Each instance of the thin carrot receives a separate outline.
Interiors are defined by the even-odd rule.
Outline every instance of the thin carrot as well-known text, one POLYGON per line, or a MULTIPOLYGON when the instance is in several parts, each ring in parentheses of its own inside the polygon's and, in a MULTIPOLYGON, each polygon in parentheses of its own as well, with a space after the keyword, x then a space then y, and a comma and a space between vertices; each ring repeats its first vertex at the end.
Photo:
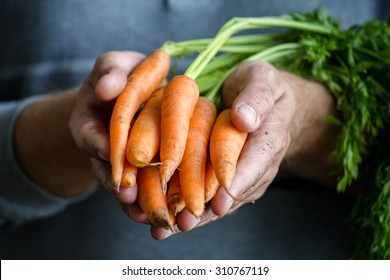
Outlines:
POLYGON ((138 189, 138 196, 137 200, 141 208, 146 215, 149 221, 154 225, 158 227, 173 229, 172 218, 168 210, 168 204, 166 195, 162 191, 159 175, 159 168, 156 166, 147 166, 139 169, 137 177, 138 189))
POLYGON ((226 109, 220 113, 214 125, 210 140, 210 158, 220 185, 226 189, 229 193, 229 188, 235 175, 237 162, 243 147, 247 138, 248 133, 239 131, 232 123, 231 118, 231 109, 226 109))
POLYGON ((215 195, 220 185, 215 173, 214 169, 212 165, 210 157, 208 156, 206 163, 205 180, 205 203, 209 202, 215 195))
POLYGON ((175 171, 175 172, 169 181, 168 184, 167 196, 168 200, 168 206, 169 210, 173 212, 175 215, 182 211, 184 209, 185 205, 183 195, 180 184, 178 171, 175 171))
POLYGON ((143 60, 134 70, 129 76, 126 86, 117 99, 112 114, 110 124, 110 159, 112 167, 112 179, 116 187, 119 188, 122 175, 129 130, 131 121, 139 108, 161 84, 169 72, 170 64, 170 57, 163 49, 156 49, 143 60))
POLYGON ((179 175, 181 188, 187 209, 198 218, 203 213, 205 201, 205 190, 204 186, 205 182, 205 174, 208 146, 211 132, 216 116, 216 107, 212 101, 204 97, 200 97, 194 110, 193 116, 190 121, 190 125, 189 132, 183 157, 179 167, 179 175))
POLYGON ((125 159, 124 166, 121 181, 121 187, 126 187, 126 188, 135 186, 136 184, 136 179, 138 168, 135 166, 131 164, 126 160, 125 159))
POLYGON ((160 145, 160 133, 161 107, 163 88, 160 88, 154 92, 150 98, 147 101, 136 119, 135 123, 132 127, 126 150, 126 159, 132 164, 138 167, 143 167, 151 162, 151 161, 158 152, 160 145))
POLYGON ((162 99, 161 116, 161 133, 160 156, 161 163, 160 170, 160 177, 164 193, 166 193, 167 187, 167 183, 181 162, 184 152, 189 129, 190 120, 193 114, 194 109, 199 98, 199 89, 195 81, 190 77, 183 75, 179 75, 174 77, 169 81, 164 90, 162 99))

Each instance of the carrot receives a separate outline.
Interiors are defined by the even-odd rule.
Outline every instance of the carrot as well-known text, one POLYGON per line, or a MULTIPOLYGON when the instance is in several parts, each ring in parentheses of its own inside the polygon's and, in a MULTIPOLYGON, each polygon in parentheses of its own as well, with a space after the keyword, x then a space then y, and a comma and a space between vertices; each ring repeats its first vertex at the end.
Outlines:
POLYGON ((206 162, 205 181, 205 203, 209 202, 215 195, 220 185, 217 178, 209 156, 208 157, 206 162))
POLYGON ((180 184, 178 171, 175 171, 168 183, 167 198, 168 196, 168 207, 170 211, 176 215, 177 214, 183 210, 185 206, 183 195, 180 184))
POLYGON ((225 109, 218 116, 213 128, 210 140, 210 158, 216 174, 216 176, 221 186, 225 188, 228 192, 236 171, 236 165, 242 149, 247 137, 248 133, 240 131, 233 126, 231 119, 231 109, 225 109))
POLYGON ((112 179, 116 187, 119 188, 122 174, 129 131, 131 121, 139 108, 162 83, 169 71, 170 65, 170 57, 163 49, 156 49, 139 64, 129 76, 126 86, 116 100, 113 110, 110 123, 110 159, 112 167, 112 179))
POLYGON ((163 88, 160 88, 152 94, 145 104, 132 127, 126 150, 126 159, 132 164, 138 167, 144 167, 147 163, 148 165, 158 152, 160 145, 160 133, 161 107, 163 88))
POLYGON ((146 215, 149 221, 154 225, 158 227, 167 228, 172 229, 173 227, 171 214, 169 213, 168 206, 167 197, 163 194, 160 182, 159 173, 159 168, 156 166, 148 166, 139 169, 137 177, 138 189, 138 196, 137 200, 141 208, 146 215))
POLYGON ((163 93, 161 109, 161 132, 160 155, 161 164, 160 167, 160 178, 164 193, 166 193, 167 187, 167 183, 181 162, 184 152, 189 129, 190 120, 193 114, 194 109, 199 98, 199 89, 195 81, 190 77, 183 75, 178 75, 171 79, 166 86, 163 93))
POLYGON ((137 167, 131 164, 126 160, 125 159, 124 166, 121 181, 121 187, 127 187, 125 188, 131 187, 136 185, 137 167))
POLYGON ((204 97, 200 97, 194 110, 193 116, 190 121, 190 126, 183 158, 179 167, 179 175, 181 188, 187 209, 198 218, 203 213, 205 201, 205 190, 204 186, 205 180, 205 174, 208 146, 211 132, 216 116, 216 107, 212 101, 204 97))

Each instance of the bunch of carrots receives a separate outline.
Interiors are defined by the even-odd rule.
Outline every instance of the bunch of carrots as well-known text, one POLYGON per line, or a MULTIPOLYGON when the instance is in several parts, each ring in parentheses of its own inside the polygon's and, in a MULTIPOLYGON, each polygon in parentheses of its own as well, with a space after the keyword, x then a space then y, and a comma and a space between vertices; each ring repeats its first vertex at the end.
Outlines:
POLYGON ((264 17, 260 18, 234 18, 223 25, 214 38, 174 42, 168 41, 148 55, 134 70, 128 78, 127 85, 116 101, 110 123, 110 159, 112 167, 112 179, 118 192, 120 187, 130 187, 138 185, 138 203, 153 225, 172 229, 175 222, 175 215, 185 207, 194 215, 198 217, 202 215, 206 203, 212 199, 221 185, 230 195, 229 188, 235 175, 237 162, 248 135, 236 129, 232 123, 229 109, 221 110, 218 91, 225 80, 240 61, 247 60, 262 59, 271 62, 296 51, 296 44, 283 42, 287 37, 284 33, 232 36, 239 32, 248 29, 281 27, 328 35, 333 30, 320 24, 306 23, 285 17, 264 17), (193 55, 198 54, 184 73, 169 78, 171 58, 193 55))
POLYGON ((153 51, 137 66, 128 78, 127 85, 116 101, 111 117, 110 128, 112 179, 116 187, 130 187, 138 185, 138 203, 152 224, 166 228, 173 228, 175 217, 185 206, 195 217, 202 215, 205 203, 212 199, 220 185, 228 190, 234 176, 236 164, 248 133, 239 132, 232 124, 229 110, 225 110, 217 117, 217 108, 213 101, 206 97, 200 95, 199 87, 193 78, 187 75, 177 75, 168 80, 167 85, 162 85, 170 70, 170 56, 164 49, 160 48, 153 51))

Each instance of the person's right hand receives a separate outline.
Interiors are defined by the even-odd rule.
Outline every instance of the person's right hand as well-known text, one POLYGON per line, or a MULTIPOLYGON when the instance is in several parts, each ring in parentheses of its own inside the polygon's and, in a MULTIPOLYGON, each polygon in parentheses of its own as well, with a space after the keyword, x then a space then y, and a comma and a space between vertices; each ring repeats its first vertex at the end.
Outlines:
MULTIPOLYGON (((78 98, 70 119, 70 126, 72 134, 78 148, 90 157, 95 175, 100 183, 107 191, 112 192, 114 188, 111 178, 111 166, 109 162, 109 143, 108 126, 115 99, 121 92, 127 83, 127 78, 134 68, 145 56, 137 52, 123 51, 112 51, 102 55, 97 59, 94 67, 79 90, 78 98)), ((121 188, 118 194, 118 198, 124 208, 125 212, 138 222, 146 222, 146 217, 135 202, 137 197, 137 186, 127 188, 121 188)))

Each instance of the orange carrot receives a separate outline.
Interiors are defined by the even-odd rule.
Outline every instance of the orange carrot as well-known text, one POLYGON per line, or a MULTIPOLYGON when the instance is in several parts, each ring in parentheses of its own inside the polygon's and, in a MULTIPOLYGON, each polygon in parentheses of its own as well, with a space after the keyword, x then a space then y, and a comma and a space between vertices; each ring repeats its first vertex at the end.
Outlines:
POLYGON ((183 157, 179 167, 179 175, 181 188, 187 209, 198 218, 203 213, 205 201, 205 190, 204 186, 205 180, 205 174, 208 146, 211 132, 216 116, 216 108, 213 102, 204 97, 200 97, 194 110, 193 116, 190 121, 190 126, 186 145, 183 157))
POLYGON ((209 202, 215 195, 220 185, 217 178, 209 156, 208 156, 206 164, 205 179, 205 203, 209 202))
POLYGON ((184 152, 189 129, 190 120, 193 114, 194 109, 199 98, 199 89, 195 81, 190 77, 183 75, 179 75, 174 77, 169 81, 164 90, 162 99, 161 116, 161 133, 160 156, 161 163, 160 170, 160 177, 164 193, 166 193, 167 183, 181 162, 184 152))
POLYGON ((231 109, 226 109, 221 112, 216 121, 213 128, 210 140, 210 158, 220 185, 228 191, 236 172, 236 165, 242 149, 247 137, 248 133, 239 131, 232 123, 231 118, 231 109))
POLYGON ((163 89, 162 87, 152 94, 145 104, 132 127, 126 150, 126 159, 132 164, 138 167, 143 167, 153 159, 158 152, 160 145, 160 135, 161 105, 163 89))
POLYGON ((168 183, 167 198, 168 196, 168 209, 176 215, 184 209, 185 205, 185 204, 182 191, 180 185, 179 176, 178 171, 175 171, 175 172, 171 178, 168 183))
POLYGON ((129 131, 131 121, 139 108, 162 83, 169 71, 170 65, 170 57, 163 49, 157 49, 144 59, 134 70, 129 76, 126 86, 117 99, 112 114, 110 124, 110 159, 112 167, 112 179, 117 188, 119 187, 123 170, 123 166, 124 162, 129 131))
POLYGON ((126 188, 135 186, 136 185, 137 167, 131 164, 126 160, 125 159, 124 166, 121 181, 121 187, 126 187, 126 188))
POLYGON ((166 195, 163 194, 160 182, 159 173, 159 168, 156 166, 148 166, 139 169, 137 177, 138 189, 138 196, 137 200, 141 208, 146 215, 149 221, 154 225, 158 227, 173 229, 172 219, 170 214, 168 210, 168 204, 166 195))

